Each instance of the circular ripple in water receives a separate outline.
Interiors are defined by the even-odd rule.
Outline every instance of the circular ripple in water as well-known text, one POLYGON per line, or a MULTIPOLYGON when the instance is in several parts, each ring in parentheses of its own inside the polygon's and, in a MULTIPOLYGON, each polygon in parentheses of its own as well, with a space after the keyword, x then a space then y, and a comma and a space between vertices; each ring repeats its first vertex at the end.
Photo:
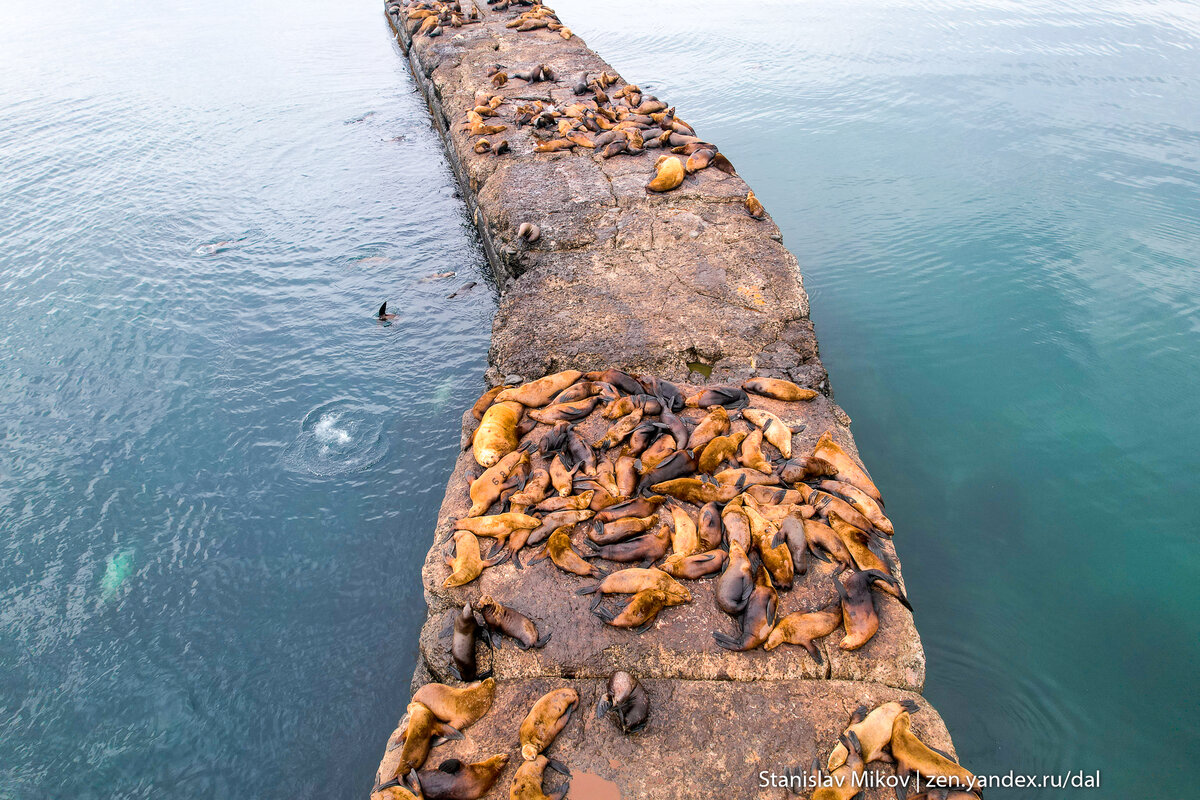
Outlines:
POLYGON ((317 476, 328 476, 363 470, 377 463, 388 451, 388 443, 383 434, 382 410, 376 407, 363 405, 348 399, 338 399, 318 406, 309 412, 302 421, 300 433, 283 455, 283 465, 291 471, 317 476))

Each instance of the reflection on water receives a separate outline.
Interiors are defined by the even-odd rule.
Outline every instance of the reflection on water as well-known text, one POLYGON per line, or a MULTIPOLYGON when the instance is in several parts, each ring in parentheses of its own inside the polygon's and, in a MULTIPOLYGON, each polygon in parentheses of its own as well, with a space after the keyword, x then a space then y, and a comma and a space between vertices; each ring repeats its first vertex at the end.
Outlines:
MULTIPOLYGON (((721 146, 779 224, 805 275, 824 359, 874 477, 886 496, 928 660, 927 695, 945 716, 966 764, 983 773, 1102 770, 1102 788, 1086 796, 1196 796, 1189 765, 1200 752, 1199 691, 1191 676, 1200 658, 1200 554, 1194 531, 1200 469, 1200 215, 1200 12, 1187 3, 814 0, 758 4, 555 0, 561 18, 625 76, 676 105, 680 116, 721 146)), ((1003 797, 1044 798, 1052 794, 1013 788, 1003 797)))

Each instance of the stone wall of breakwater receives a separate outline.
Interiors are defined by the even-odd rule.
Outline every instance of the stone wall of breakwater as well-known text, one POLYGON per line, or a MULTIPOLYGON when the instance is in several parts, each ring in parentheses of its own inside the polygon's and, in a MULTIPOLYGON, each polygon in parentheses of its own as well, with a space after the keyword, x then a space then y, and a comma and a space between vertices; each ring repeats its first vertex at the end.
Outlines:
MULTIPOLYGON (((750 189, 721 155, 670 108, 621 77, 543 5, 391 0, 385 5, 389 19, 431 112, 502 292, 494 325, 487 385, 520 384, 565 370, 621 372, 641 377, 669 412, 672 386, 684 397, 769 376, 815 390, 815 398, 789 401, 753 392, 726 402, 730 421, 723 432, 750 438, 764 426, 751 423, 738 405, 771 413, 789 428, 792 462, 780 448, 762 441, 762 454, 774 464, 760 472, 769 483, 753 498, 744 499, 749 484, 741 472, 697 478, 687 493, 666 501, 657 516, 664 537, 699 519, 700 507, 711 496, 721 506, 747 505, 770 531, 779 531, 783 502, 766 495, 795 486, 805 492, 843 474, 821 475, 820 459, 811 459, 806 485, 779 481, 785 462, 800 470, 823 434, 857 460, 848 417, 833 401, 808 312, 808 301, 796 260, 784 247, 776 224, 746 200, 750 189)), ((692 601, 664 608, 644 631, 610 626, 592 612, 593 596, 576 594, 596 579, 569 574, 540 555, 544 540, 457 587, 445 583, 457 566, 446 561, 458 552, 455 531, 469 514, 471 485, 484 469, 471 443, 478 426, 477 414, 464 414, 463 451, 451 476, 422 575, 429 614, 421 636, 414 692, 431 682, 459 687, 448 624, 464 605, 488 596, 535 623, 542 646, 521 649, 508 636, 476 647, 479 668, 497 679, 491 709, 462 738, 435 748, 421 769, 431 770, 453 758, 466 765, 504 753, 510 760, 484 797, 506 797, 522 760, 518 729, 537 699, 552 689, 574 688, 580 702, 547 753, 572 771, 570 798, 788 797, 778 782, 789 771, 805 770, 815 756, 824 762, 858 706, 868 710, 890 700, 910 700, 912 730, 930 746, 952 754, 952 744, 940 716, 919 696, 924 682, 924 655, 912 614, 893 594, 868 590, 879 620, 878 630, 863 646, 844 650, 842 627, 814 643, 815 656, 790 643, 773 649, 728 650, 712 634, 739 636, 739 622, 716 606, 714 577, 685 581, 692 601), (615 669, 638 677, 651 699, 647 726, 633 735, 593 711, 615 669)), ((878 558, 903 587, 901 570, 891 537, 873 529, 844 573, 834 553, 783 536, 766 539, 763 547, 792 546, 794 578, 777 587, 777 616, 839 607, 839 582, 878 558)), ((543 469, 552 474, 554 415, 534 404, 522 409, 522 442, 541 445, 505 497, 543 469)), ((619 496, 623 451, 595 448, 599 469, 584 465, 569 479, 577 496, 585 487, 619 496)), ((618 418, 601 417, 611 397, 576 418, 572 429, 585 443, 601 439, 618 418)), ((794 488, 786 501, 796 522, 836 523, 817 495, 800 500, 794 488)), ((410 714, 389 743, 376 783, 388 783, 412 725, 410 714)), ((676 409, 689 436, 709 417, 713 397, 701 397, 697 408, 676 409)), ((591 556, 581 525, 566 529, 572 550, 591 556)), ((468 777, 453 762, 422 784, 468 777)), ((517 539, 478 538, 485 554, 517 539)), ((654 402, 636 408, 647 424, 667 416, 654 414, 654 402)), ((875 762, 866 769, 882 778, 895 774, 892 765, 875 762)), ((637 565, 588 559, 607 572, 637 565)), ((862 797, 894 797, 892 788, 867 788, 862 797)), ((566 780, 546 773, 546 793, 566 780)), ((512 511, 502 499, 483 514, 512 511)), ((738 446, 725 467, 737 470, 738 446)), ((718 558, 731 546, 728 528, 718 558)))

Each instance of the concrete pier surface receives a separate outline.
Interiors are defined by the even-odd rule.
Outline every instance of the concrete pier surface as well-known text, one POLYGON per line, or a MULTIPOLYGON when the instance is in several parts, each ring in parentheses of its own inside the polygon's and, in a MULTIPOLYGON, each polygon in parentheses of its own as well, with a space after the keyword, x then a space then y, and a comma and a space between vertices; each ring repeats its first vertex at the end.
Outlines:
MULTIPOLYGON (((388 1, 385 9, 429 106, 501 289, 486 385, 519 384, 565 370, 610 370, 673 382, 684 396, 758 377, 780 378, 817 391, 812 399, 788 402, 752 394, 750 407, 771 413, 793 430, 792 457, 807 455, 824 433, 857 460, 848 417, 833 401, 813 330, 799 268, 770 217, 755 218, 745 202, 750 188, 734 171, 712 164, 687 173, 678 187, 661 193, 646 189, 660 159, 715 148, 662 105, 635 90, 543 5, 388 1), (587 112, 619 93, 641 102, 621 114, 642 125, 619 148, 589 147, 618 122, 587 112)), ((951 741, 937 712, 921 699, 926 662, 912 614, 892 595, 873 592, 880 630, 859 649, 841 649, 841 629, 817 642, 817 658, 795 645, 736 652, 719 647, 712 631, 737 634, 737 624, 715 605, 713 579, 686 581, 692 602, 666 608, 642 633, 607 625, 591 611, 592 597, 576 593, 596 580, 565 573, 546 561, 528 564, 540 545, 488 569, 466 585, 446 588, 455 525, 468 515, 470 484, 482 471, 469 444, 479 422, 469 410, 464 416, 463 451, 450 478, 422 576, 428 608, 413 691, 430 682, 458 685, 444 632, 455 611, 485 595, 530 617, 546 642, 539 648, 476 648, 481 669, 494 668, 496 695, 490 711, 458 740, 433 749, 424 770, 456 758, 468 764, 503 752, 512 758, 486 797, 505 797, 521 761, 516 729, 539 696, 566 686, 579 692, 580 705, 547 753, 574 773, 568 797, 646 798, 783 797, 786 791, 759 778, 825 760, 855 709, 901 699, 916 703, 911 728, 929 746, 953 754, 951 741), (631 735, 592 713, 605 681, 614 670, 628 670, 644 684, 651 699, 650 723, 631 735)), ((839 567, 809 558, 807 570, 779 595, 778 616, 837 605, 839 567)), ((602 419, 599 406, 574 427, 588 443, 601 438, 614 419, 602 419)), ((879 535, 873 549, 903 586, 897 553, 890 537, 879 535)), ((691 407, 678 413, 690 429, 709 412, 691 407)), ((751 435, 756 427, 735 415, 731 430, 751 435)), ((894 797, 893 789, 872 788, 859 797, 894 797)), ((892 766, 876 762, 867 769, 893 775, 892 766)), ((763 445, 779 465, 784 456, 774 445, 763 445)), ((677 504, 695 520, 699 504, 677 504)), ((573 536, 575 550, 588 552, 582 536, 573 536)), ((547 772, 545 792, 560 783, 547 772)), ((501 501, 485 513, 508 511, 501 501)))

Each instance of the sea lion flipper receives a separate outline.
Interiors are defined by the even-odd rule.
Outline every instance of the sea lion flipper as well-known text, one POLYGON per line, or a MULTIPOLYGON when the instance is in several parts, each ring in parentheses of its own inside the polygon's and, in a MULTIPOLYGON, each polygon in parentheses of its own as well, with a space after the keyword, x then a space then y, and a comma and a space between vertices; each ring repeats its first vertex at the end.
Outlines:
POLYGON ((547 758, 547 766, 568 777, 571 777, 570 769, 562 762, 552 758, 547 758))
POLYGON ((586 585, 576 590, 576 595, 582 595, 593 594, 597 592, 599 587, 599 583, 586 585))
POLYGON ((613 707, 609 701, 607 696, 601 696, 597 703, 596 710, 596 718, 601 718, 613 707))
POLYGON ((532 646, 533 648, 538 649, 542 648, 548 643, 551 638, 552 634, 548 633, 542 637, 537 640, 532 646))

